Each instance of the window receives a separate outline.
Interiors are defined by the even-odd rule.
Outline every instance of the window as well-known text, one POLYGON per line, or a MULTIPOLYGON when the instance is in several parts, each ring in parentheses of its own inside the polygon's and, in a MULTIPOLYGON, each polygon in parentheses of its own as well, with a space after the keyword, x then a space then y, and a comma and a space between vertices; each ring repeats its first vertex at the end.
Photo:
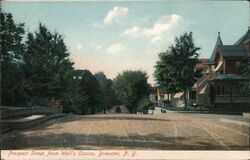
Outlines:
POLYGON ((216 91, 217 95, 220 95, 220 86, 217 86, 217 90, 216 91))
POLYGON ((190 91, 189 94, 189 98, 193 100, 197 99, 196 98, 196 92, 194 91, 190 91))
POLYGON ((227 65, 230 67, 235 67, 235 62, 233 61, 229 61, 228 63, 227 61, 227 65))
POLYGON ((239 61, 231 60, 227 62, 227 65, 230 67, 235 67, 239 68, 241 64, 241 62, 239 61))
POLYGON ((235 63, 235 67, 239 67, 238 68, 241 66, 241 62, 240 61, 236 61, 235 63))
POLYGON ((222 94, 225 94, 225 91, 224 86, 222 86, 221 91, 222 94))

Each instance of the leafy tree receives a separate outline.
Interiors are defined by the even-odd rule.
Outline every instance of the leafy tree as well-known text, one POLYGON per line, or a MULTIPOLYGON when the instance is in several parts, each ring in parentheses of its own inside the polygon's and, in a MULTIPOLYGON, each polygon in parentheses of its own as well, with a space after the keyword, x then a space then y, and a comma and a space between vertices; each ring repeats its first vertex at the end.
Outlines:
POLYGON ((138 104, 138 111, 142 112, 147 111, 149 110, 152 104, 149 98, 150 97, 145 97, 141 99, 138 104))
POLYGON ((184 92, 185 108, 187 107, 187 102, 186 98, 187 98, 186 94, 189 88, 193 86, 196 81, 196 80, 200 75, 195 69, 196 64, 199 62, 198 58, 199 54, 196 52, 201 49, 197 47, 196 47, 193 41, 192 32, 190 33, 185 33, 178 38, 175 39, 175 44, 170 46, 168 50, 159 54, 160 59, 157 63, 155 67, 155 75, 157 82, 161 88, 163 88, 166 92, 171 93, 184 92))
POLYGON ((102 109, 104 112, 105 113, 107 109, 109 109, 117 103, 117 101, 115 93, 112 87, 113 82, 112 81, 111 79, 107 79, 107 78, 103 72, 99 72, 95 74, 95 76, 99 84, 101 90, 102 104, 102 109))
POLYGON ((31 97, 32 100, 36 100, 33 104, 41 104, 46 105, 52 99, 62 100, 66 98, 65 96, 70 88, 71 73, 73 69, 73 63, 69 59, 69 53, 65 44, 62 36, 58 33, 51 33, 43 24, 39 24, 38 30, 34 33, 29 33, 27 37, 26 46, 26 50, 24 56, 25 85, 25 92, 27 97, 31 97))
POLYGON ((0 88, 1 92, 0 97, 1 97, 0 101, 4 105, 17 105, 23 102, 22 89, 23 77, 22 66, 22 62, 24 49, 24 45, 22 41, 24 34, 24 23, 15 23, 13 19, 12 14, 2 12, 0 7, 0 44, 1 48, 0 53, 1 51, 0 58, 0 84, 1 82, 0 88))
POLYGON ((96 114, 94 113, 99 112, 102 110, 101 107, 101 98, 102 100, 101 93, 101 89, 97 80, 93 74, 90 71, 86 70, 76 70, 74 74, 80 78, 78 78, 79 82, 79 87, 77 90, 80 99, 81 97, 82 101, 78 102, 81 106, 81 110, 80 108, 82 114, 88 114, 90 111, 91 113, 92 114, 96 114))
POLYGON ((135 113, 138 107, 138 103, 142 100, 141 99, 147 96, 149 96, 149 85, 147 82, 147 78, 148 78, 146 73, 141 71, 125 71, 122 73, 118 74, 118 75, 114 80, 114 88, 116 93, 121 100, 129 110, 131 113, 135 113))

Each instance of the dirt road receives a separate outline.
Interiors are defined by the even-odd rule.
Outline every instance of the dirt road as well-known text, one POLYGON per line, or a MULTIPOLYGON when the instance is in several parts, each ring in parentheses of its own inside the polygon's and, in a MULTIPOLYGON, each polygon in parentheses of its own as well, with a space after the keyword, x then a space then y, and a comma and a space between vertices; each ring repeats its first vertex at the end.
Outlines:
POLYGON ((236 124, 232 123, 222 122, 221 119, 239 119, 241 116, 211 115, 213 114, 190 114, 166 113, 168 114, 156 115, 137 115, 125 114, 103 115, 99 115, 81 116, 73 115, 49 121, 37 127, 29 129, 9 132, 2 135, 3 141, 3 149, 134 149, 153 150, 157 149, 168 150, 238 150, 249 150, 249 126, 236 124))

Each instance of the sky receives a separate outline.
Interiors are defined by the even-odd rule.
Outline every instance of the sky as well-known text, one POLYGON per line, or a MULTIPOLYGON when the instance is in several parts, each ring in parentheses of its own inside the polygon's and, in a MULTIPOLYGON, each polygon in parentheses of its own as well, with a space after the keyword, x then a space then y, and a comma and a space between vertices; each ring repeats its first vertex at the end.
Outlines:
POLYGON ((78 69, 87 69, 94 73, 102 71, 111 79, 115 78, 117 74, 125 70, 141 70, 146 71, 149 77, 149 83, 154 84, 155 82, 153 75, 154 69, 159 53, 167 50, 170 45, 174 43, 175 36, 179 36, 185 32, 193 32, 194 41, 197 47, 201 47, 200 54, 200 58, 209 58, 214 47, 219 31, 224 44, 232 44, 238 40, 247 30, 249 25, 249 2, 245 1, 189 1, 110 1, 106 2, 102 1, 59 1, 55 2, 41 1, 37 2, 13 1, 8 1, 2 2, 2 9, 13 14, 14 20, 18 23, 25 23, 25 30, 28 32, 34 32, 38 27, 39 22, 45 24, 52 32, 56 31, 63 35, 66 44, 70 53, 70 57, 74 63, 74 67, 78 69))

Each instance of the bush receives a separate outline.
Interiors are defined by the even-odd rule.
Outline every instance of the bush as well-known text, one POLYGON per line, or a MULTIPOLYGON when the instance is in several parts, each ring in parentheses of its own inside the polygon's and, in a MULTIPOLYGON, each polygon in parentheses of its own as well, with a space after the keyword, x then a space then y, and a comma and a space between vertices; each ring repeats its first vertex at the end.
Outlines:
POLYGON ((139 101, 137 111, 142 112, 148 111, 151 105, 151 101, 150 101, 149 97, 145 97, 143 98, 139 101))

